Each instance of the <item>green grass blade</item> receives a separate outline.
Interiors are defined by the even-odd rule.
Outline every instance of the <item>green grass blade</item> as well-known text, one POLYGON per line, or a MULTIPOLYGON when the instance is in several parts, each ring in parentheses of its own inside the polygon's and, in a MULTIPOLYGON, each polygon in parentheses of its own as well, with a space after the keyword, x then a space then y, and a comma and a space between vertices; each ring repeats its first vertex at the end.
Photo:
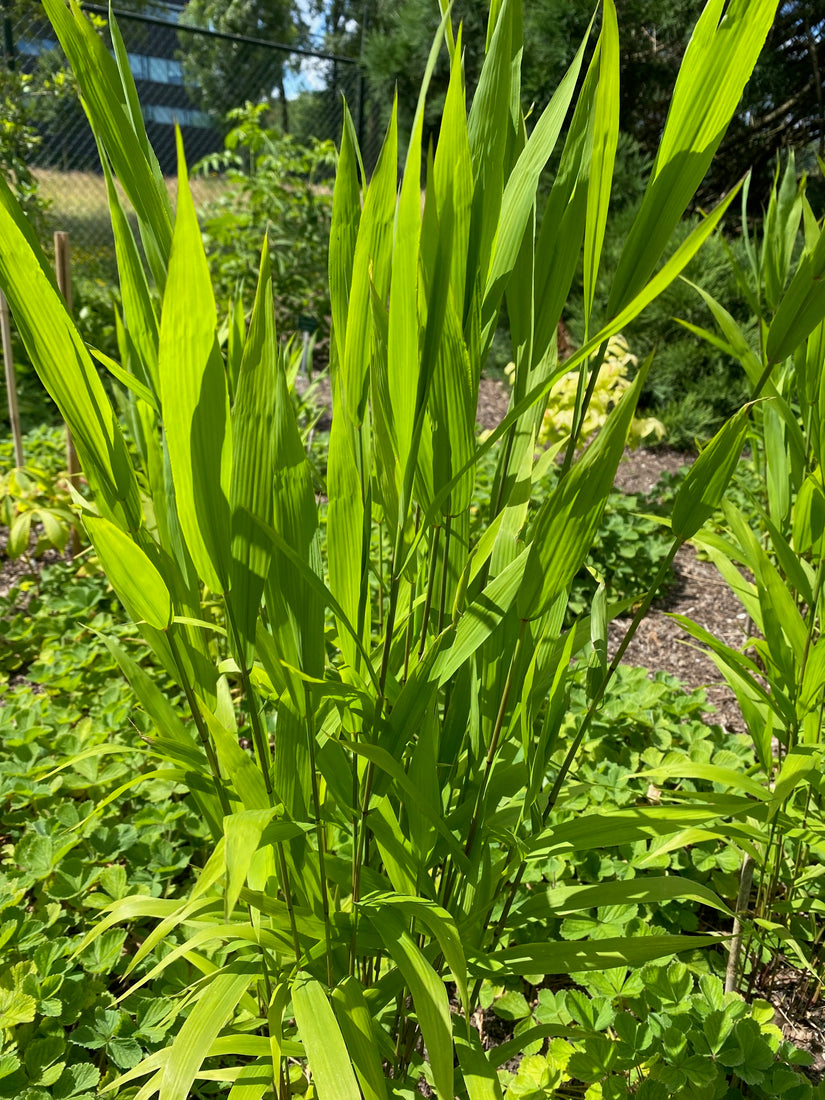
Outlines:
POLYGON ((232 523, 232 573, 230 597, 233 619, 247 653, 254 642, 262 595, 271 560, 270 546, 253 517, 268 525, 273 523, 273 484, 275 473, 275 411, 278 370, 278 349, 273 302, 268 241, 265 237, 262 250, 258 286, 247 338, 243 348, 235 401, 232 411, 232 432, 233 454, 230 500, 232 523))
POLYGON ((176 1036, 163 1069, 159 1100, 187 1100, 194 1080, 214 1041, 259 973, 259 961, 255 960, 236 960, 212 977, 208 984, 198 996, 193 1007, 176 1036))
POLYGON ((378 1047, 373 1030, 374 1026, 373 1018, 365 1000, 362 988, 355 978, 347 977, 332 992, 331 1002, 348 1052, 351 1058, 365 1100, 387 1100, 388 1092, 378 1047))
POLYGON ((145 621, 157 629, 164 630, 170 625, 173 613, 171 596, 161 575, 143 549, 127 534, 104 518, 85 515, 84 524, 108 578, 127 611, 136 622, 145 621))
POLYGON ((651 360, 649 359, 638 371, 632 384, 598 436, 548 499, 538 515, 517 605, 520 619, 534 619, 540 617, 567 587, 582 564, 591 546, 624 449, 627 434, 651 360))
POLYGON ((710 0, 696 25, 680 69, 655 164, 642 204, 624 247, 612 285, 608 305, 608 317, 622 310, 649 278, 666 247, 671 234, 704 177, 736 107, 770 29, 779 0, 731 0, 723 16, 724 0, 710 0))
POLYGON ((619 107, 620 99, 619 76, 619 34, 614 0, 604 0, 602 7, 602 27, 599 42, 599 80, 595 100, 591 161, 587 193, 587 215, 585 231, 583 276, 585 323, 588 332, 605 232, 619 130, 619 107))
POLYGON ((94 133, 105 149, 113 168, 137 214, 148 260, 158 286, 163 287, 172 239, 172 208, 159 166, 144 135, 137 136, 144 127, 131 117, 134 98, 125 95, 123 77, 100 37, 74 0, 70 8, 61 0, 44 0, 45 9, 80 87, 94 133))
POLYGON ((223 592, 229 588, 229 500, 232 445, 226 377, 216 337, 217 316, 207 261, 190 191, 181 138, 178 131, 179 182, 177 215, 160 327, 159 368, 164 423, 180 525, 197 572, 212 591, 223 592))
POLYGON ((0 252, 0 285, 9 302, 19 335, 39 376, 73 434, 81 464, 102 514, 124 529, 138 530, 142 520, 137 484, 125 441, 97 372, 47 268, 47 263, 17 202, 5 181, 0 177, 0 236, 4 244, 0 252))
POLYGON ((298 975, 292 987, 293 1006, 299 1034, 304 1044, 316 1094, 320 1100, 362 1100, 342 1033, 323 987, 308 975, 303 973, 298 975))
POLYGON ((452 1031, 448 997, 445 986, 398 916, 391 909, 365 904, 363 909, 382 941, 386 950, 398 967, 412 996, 422 1035, 427 1048, 432 1075, 439 1100, 454 1100, 452 1031))

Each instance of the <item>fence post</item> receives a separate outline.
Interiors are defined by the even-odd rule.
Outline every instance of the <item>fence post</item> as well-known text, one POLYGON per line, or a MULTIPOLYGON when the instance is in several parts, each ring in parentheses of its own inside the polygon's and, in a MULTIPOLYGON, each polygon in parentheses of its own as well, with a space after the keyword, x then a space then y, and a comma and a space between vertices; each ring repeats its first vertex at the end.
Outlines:
POLYGON ((10 314, 8 303, 4 294, 0 290, 0 332, 2 336, 2 349, 4 361, 9 415, 14 447, 15 463, 17 467, 21 467, 25 464, 18 404, 11 335, 10 314))
MULTIPOLYGON (((71 256, 69 236, 67 232, 55 231, 54 236, 55 268, 58 287, 65 300, 69 313, 73 313, 73 302, 71 272, 71 256)), ((66 450, 68 479, 71 485, 76 485, 81 471, 70 430, 67 424, 66 429, 66 450)), ((73 527, 70 544, 70 551, 72 558, 79 552, 80 546, 77 531, 73 527)))

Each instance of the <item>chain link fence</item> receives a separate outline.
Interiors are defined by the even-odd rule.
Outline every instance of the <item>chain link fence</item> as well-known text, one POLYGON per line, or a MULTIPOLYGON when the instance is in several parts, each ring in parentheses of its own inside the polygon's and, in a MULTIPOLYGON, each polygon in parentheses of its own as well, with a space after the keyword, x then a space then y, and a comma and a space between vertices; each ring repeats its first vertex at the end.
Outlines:
MULTIPOLYGON (((306 143, 312 139, 339 141, 344 97, 355 119, 367 167, 374 163, 379 139, 377 109, 369 102, 361 70, 355 60, 315 50, 295 49, 250 37, 220 33, 189 26, 180 19, 186 0, 178 0, 137 13, 114 10, 140 97, 147 133, 172 188, 176 171, 175 124, 180 125, 189 165, 223 148, 228 110, 249 103, 266 105, 264 123, 306 143)), ((38 75, 31 83, 31 117, 37 136, 26 157, 37 179, 41 196, 48 201, 48 228, 68 230, 78 262, 105 263, 112 252, 105 188, 96 147, 81 104, 71 85, 60 87, 67 64, 51 25, 27 4, 21 10, 13 0, 4 0, 2 45, 6 70, 38 75)), ((101 34, 110 46, 106 22, 107 8, 90 3, 83 9, 98 21, 101 34)), ((219 189, 220 181, 204 180, 200 197, 204 202, 219 189)))

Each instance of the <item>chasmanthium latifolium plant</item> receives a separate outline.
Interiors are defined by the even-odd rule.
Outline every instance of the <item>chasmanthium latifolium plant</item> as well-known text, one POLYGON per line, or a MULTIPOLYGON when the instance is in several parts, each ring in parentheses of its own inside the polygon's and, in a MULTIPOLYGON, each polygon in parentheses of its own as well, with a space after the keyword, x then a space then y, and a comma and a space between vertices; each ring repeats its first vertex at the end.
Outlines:
MULTIPOLYGON (((193 973, 173 1044, 122 1077, 140 1099, 184 1100, 201 1072, 230 1083, 233 1100, 288 1094, 287 1059, 303 1059, 320 1100, 374 1100, 412 1092, 423 1074, 441 1100, 499 1096, 498 1078, 470 1021, 482 981, 632 965, 715 942, 711 936, 626 936, 592 942, 547 942, 540 913, 519 914, 522 877, 551 854, 676 833, 751 813, 754 798, 742 793, 640 807, 565 821, 566 776, 614 669, 604 658, 607 619, 618 610, 600 590, 590 615, 564 630, 568 586, 591 547, 650 361, 581 455, 577 444, 606 344, 680 273, 719 223, 734 194, 720 203, 662 266, 670 236, 702 180, 770 28, 778 0, 709 0, 688 46, 647 190, 621 257, 604 317, 592 313, 618 133, 619 32, 613 0, 606 0, 550 103, 526 124, 520 99, 521 0, 491 3, 484 69, 468 111, 462 71, 462 31, 443 13, 424 78, 399 185, 395 110, 374 173, 367 181, 346 109, 334 191, 329 266, 333 411, 322 527, 312 473, 296 423, 275 328, 267 248, 247 333, 221 348, 213 293, 181 148, 176 212, 145 134, 125 49, 112 19, 112 55, 74 2, 43 1, 78 80, 108 183, 121 289, 120 362, 101 360, 129 396, 129 443, 18 204, 0 186, 0 279, 29 355, 71 429, 92 495, 83 520, 112 585, 188 703, 187 715, 176 713, 147 673, 113 640, 108 645, 157 729, 149 748, 157 773, 185 784, 214 836, 214 851, 186 899, 135 897, 115 902, 93 933, 135 918, 157 920, 130 962, 135 969, 162 939, 173 947, 137 984, 148 985, 176 958, 185 957, 193 973), (474 428, 480 374, 505 301, 513 337, 514 383, 510 413, 481 445, 474 428), (535 513, 529 501, 555 455, 534 456, 548 392, 563 372, 580 369, 580 387, 557 486, 535 513), (554 335, 578 262, 583 262, 587 340, 560 366, 554 335), (441 49, 450 54, 451 76, 435 154, 422 150, 423 109, 430 72, 441 49), (593 638, 588 710, 561 742, 572 658, 593 638), (469 516, 476 462, 495 446, 499 460, 482 533, 471 542, 469 516), (546 199, 537 199, 538 180, 564 131, 558 171, 546 199), (142 249, 124 212, 115 179, 134 208, 142 249)), ((708 446, 675 503, 673 554, 716 507, 743 445, 746 410, 708 446)), ((687 895, 722 908, 710 890, 673 878, 640 875, 611 887, 611 902, 650 903, 687 895)))
MULTIPOLYGON (((747 823, 747 837, 739 840, 742 861, 741 936, 728 968, 728 988, 761 986, 769 992, 774 967, 767 965, 780 949, 800 968, 815 973, 820 964, 821 936, 815 914, 819 901, 816 885, 823 856, 821 776, 825 711, 825 642, 822 638, 823 584, 825 577, 825 489, 823 485, 823 418, 825 414, 825 290, 822 285, 825 235, 810 205, 790 154, 783 174, 774 181, 759 239, 750 234, 746 215, 747 191, 743 196, 743 236, 747 264, 731 263, 757 323, 754 334, 744 331, 723 305, 697 286, 713 318, 717 332, 686 325, 697 336, 715 343, 740 363, 758 401, 751 410, 750 423, 738 413, 760 473, 760 494, 747 513, 726 500, 721 533, 702 532, 697 537, 746 611, 754 634, 742 653, 682 618, 683 626, 708 649, 737 698, 746 728, 752 738, 757 766, 753 775, 726 778, 727 789, 745 790, 749 783, 762 806, 747 823)), ((692 778, 689 766, 679 774, 654 773, 652 781, 670 784, 692 778)), ((810 994, 805 982, 794 995, 800 1007, 810 994)))

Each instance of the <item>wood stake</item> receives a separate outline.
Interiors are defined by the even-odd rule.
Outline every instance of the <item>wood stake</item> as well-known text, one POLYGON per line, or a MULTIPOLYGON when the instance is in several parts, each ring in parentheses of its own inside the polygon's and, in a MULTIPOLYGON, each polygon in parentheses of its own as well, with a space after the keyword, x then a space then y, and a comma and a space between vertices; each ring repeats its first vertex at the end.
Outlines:
POLYGON ((0 333, 2 337, 2 348, 5 370, 5 376, 9 414, 14 447, 15 463, 18 468, 25 465, 22 437, 17 395, 16 380, 13 357, 9 306, 4 294, 0 290, 0 333))
MULTIPOLYGON (((73 302, 71 268, 71 252, 68 232, 56 231, 54 235, 55 268, 58 287, 66 302, 69 313, 73 313, 73 302)), ((81 471, 75 448, 68 425, 66 425, 66 450, 68 479, 71 484, 77 485, 81 471)), ((74 557, 81 549, 77 532, 73 527, 70 542, 70 556, 74 557)))

